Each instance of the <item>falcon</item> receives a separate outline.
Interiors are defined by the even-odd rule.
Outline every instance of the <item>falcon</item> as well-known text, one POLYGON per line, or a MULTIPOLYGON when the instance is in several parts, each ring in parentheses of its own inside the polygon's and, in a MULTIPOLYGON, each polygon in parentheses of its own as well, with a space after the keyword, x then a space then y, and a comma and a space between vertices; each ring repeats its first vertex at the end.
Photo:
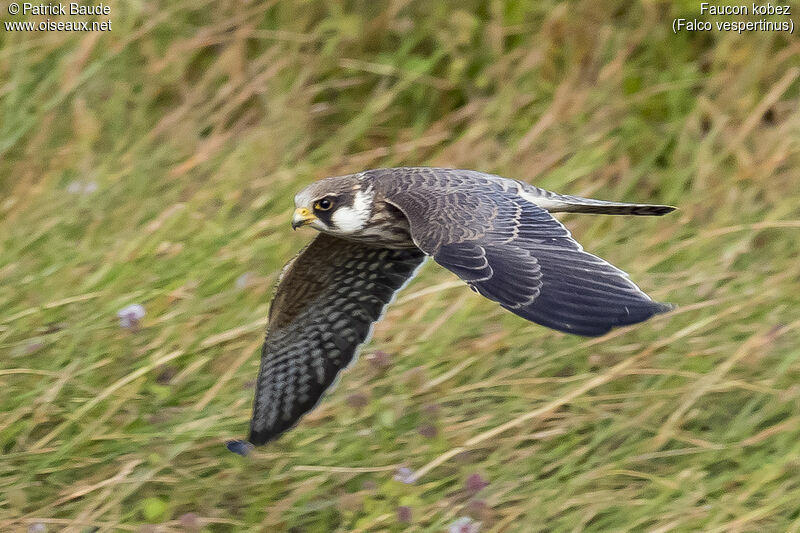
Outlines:
POLYGON ((672 309, 672 305, 653 301, 629 279, 628 274, 584 250, 563 225, 550 214, 556 212, 660 216, 675 210, 670 206, 612 202, 558 194, 519 181, 469 170, 415 167, 368 170, 357 174, 326 178, 311 184, 296 195, 292 227, 309 226, 321 232, 284 267, 276 286, 263 347, 248 441, 253 445, 263 445, 296 425, 302 416, 312 410, 343 369, 349 365, 394 296, 410 280, 428 257, 460 277, 471 289, 522 318, 559 331, 584 336, 600 336, 615 327, 631 325, 672 309))

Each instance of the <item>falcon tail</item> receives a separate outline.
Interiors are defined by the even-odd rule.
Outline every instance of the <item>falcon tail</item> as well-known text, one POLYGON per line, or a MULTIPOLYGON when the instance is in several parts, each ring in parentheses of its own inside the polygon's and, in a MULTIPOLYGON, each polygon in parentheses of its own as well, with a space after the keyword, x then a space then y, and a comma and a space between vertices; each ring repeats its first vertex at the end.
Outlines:
POLYGON ((546 208, 551 212, 565 212, 599 214, 619 215, 662 216, 675 210, 676 208, 672 206, 649 204, 640 204, 604 201, 573 196, 560 196, 557 201, 560 205, 554 208, 546 208))
POLYGON ((518 181, 521 188, 517 193, 525 199, 549 212, 564 212, 597 214, 622 215, 660 216, 676 210, 674 206, 661 205, 614 202, 560 194, 556 193, 518 181))

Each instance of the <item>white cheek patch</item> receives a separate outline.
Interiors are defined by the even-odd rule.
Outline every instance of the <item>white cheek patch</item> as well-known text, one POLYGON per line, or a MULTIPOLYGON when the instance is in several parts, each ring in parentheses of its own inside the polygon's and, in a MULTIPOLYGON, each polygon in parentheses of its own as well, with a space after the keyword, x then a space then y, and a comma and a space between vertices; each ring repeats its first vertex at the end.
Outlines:
POLYGON ((348 206, 343 206, 339 208, 332 214, 331 219, 335 227, 335 229, 343 233, 352 233, 364 229, 371 214, 371 204, 373 195, 370 189, 366 191, 358 191, 355 196, 352 207, 348 206))
POLYGON ((354 209, 349 207, 341 207, 333 213, 331 219, 335 226, 335 229, 345 233, 350 233, 361 230, 365 226, 366 218, 364 217, 354 209))

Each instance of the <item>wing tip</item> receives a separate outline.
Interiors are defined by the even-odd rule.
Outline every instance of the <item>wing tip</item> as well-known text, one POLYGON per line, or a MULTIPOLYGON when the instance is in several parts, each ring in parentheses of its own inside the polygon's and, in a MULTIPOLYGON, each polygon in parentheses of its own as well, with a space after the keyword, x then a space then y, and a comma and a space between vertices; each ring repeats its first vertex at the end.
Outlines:
POLYGON ((657 307, 654 314, 661 314, 669 312, 674 310, 678 308, 677 304, 666 302, 654 302, 657 307))
POLYGON ((241 456, 247 456, 254 447, 254 444, 243 440, 230 440, 226 442, 226 448, 231 452, 241 456))
POLYGON ((513 309, 505 308, 521 317, 549 328, 565 333, 586 337, 598 337, 606 334, 614 329, 627 327, 644 322, 657 315, 669 312, 677 308, 676 304, 658 302, 647 300, 634 309, 623 306, 624 312, 619 312, 609 315, 597 316, 590 316, 588 321, 584 320, 580 321, 559 319, 551 316, 528 316, 513 309))
POLYGON ((660 302, 652 301, 650 305, 640 310, 640 312, 624 318, 618 319, 617 323, 613 323, 609 329, 614 329, 620 327, 626 327, 641 323, 646 321, 657 315, 667 313, 677 308, 677 305, 666 302, 660 302))

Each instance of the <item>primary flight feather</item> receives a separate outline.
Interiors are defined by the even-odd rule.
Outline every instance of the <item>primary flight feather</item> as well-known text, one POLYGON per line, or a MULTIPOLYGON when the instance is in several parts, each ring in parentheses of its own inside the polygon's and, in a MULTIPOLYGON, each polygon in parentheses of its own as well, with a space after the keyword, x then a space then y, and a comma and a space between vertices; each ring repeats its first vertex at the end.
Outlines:
POLYGON ((367 340, 372 328, 399 289, 410 280, 427 256, 456 274, 475 291, 521 317, 556 330, 586 336, 600 336, 615 327, 638 323, 673 308, 670 304, 655 302, 636 286, 624 272, 600 258, 584 251, 563 225, 549 214, 553 212, 646 215, 662 215, 675 210, 671 206, 609 202, 553 193, 525 183, 475 171, 418 167, 379 169, 319 180, 296 195, 292 227, 310 226, 321 232, 283 269, 271 307, 255 396, 249 442, 261 446, 294 426, 304 414, 312 410, 343 368, 352 361, 359 346, 367 340))

